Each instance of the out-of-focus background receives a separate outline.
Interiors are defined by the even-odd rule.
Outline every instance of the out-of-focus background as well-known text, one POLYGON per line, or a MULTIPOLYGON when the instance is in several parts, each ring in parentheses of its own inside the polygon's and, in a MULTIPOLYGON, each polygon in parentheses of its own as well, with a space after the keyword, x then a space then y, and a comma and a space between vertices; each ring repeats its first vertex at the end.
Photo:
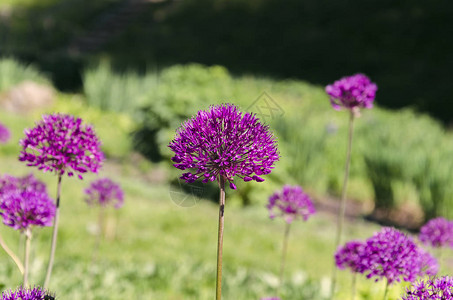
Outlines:
MULTIPOLYGON (((343 76, 361 72, 366 74, 379 86, 375 108, 363 111, 356 123, 352 159, 346 239, 366 238, 380 228, 377 224, 395 226, 415 233, 425 221, 437 216, 453 219, 453 137, 450 129, 452 101, 451 96, 453 5, 447 1, 396 1, 232 0, 161 0, 0 0, 0 121, 12 130, 12 141, 0 147, 0 172, 19 176, 32 172, 48 183, 50 191, 55 191, 56 177, 26 167, 17 160, 24 129, 33 126, 43 113, 64 112, 79 116, 95 126, 108 160, 100 176, 109 176, 121 183, 126 193, 125 207, 109 215, 114 234, 102 241, 97 259, 93 262, 97 212, 83 202, 83 190, 96 175, 87 176, 84 180, 63 178, 62 215, 55 270, 51 288, 62 299, 212 299, 214 290, 218 192, 215 184, 187 185, 177 181, 181 171, 172 167, 167 146, 181 122, 212 104, 228 102, 237 104, 242 110, 254 112, 273 130, 278 139, 281 159, 264 183, 237 183, 238 191, 228 191, 227 198, 224 261, 224 299, 257 299, 275 294, 283 229, 281 220, 269 220, 265 205, 270 194, 285 184, 299 184, 315 199, 318 213, 307 222, 295 225, 291 236, 284 299, 320 299, 327 294, 334 247, 335 216, 342 183, 345 157, 348 113, 331 109, 324 86, 343 76)), ((35 232, 31 283, 41 284, 46 263, 50 228, 35 232)), ((13 288, 20 282, 20 276, 5 254, 0 254, 0 288, 13 288)), ((383 292, 383 284, 361 278, 359 285, 361 299, 377 299, 383 292)), ((0 231, 7 242, 20 249, 17 233, 3 226, 0 231)), ((442 259, 441 274, 451 274, 453 260, 451 251, 442 259)), ((340 295, 348 297, 350 281, 346 270, 341 277, 340 295)), ((395 285, 390 292, 395 300, 405 285, 395 285)))

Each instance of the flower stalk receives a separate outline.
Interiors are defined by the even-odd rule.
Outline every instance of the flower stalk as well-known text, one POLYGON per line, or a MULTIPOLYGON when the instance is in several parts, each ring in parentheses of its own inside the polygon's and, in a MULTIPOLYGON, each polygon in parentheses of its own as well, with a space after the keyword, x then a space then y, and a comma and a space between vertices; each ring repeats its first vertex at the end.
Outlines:
POLYGON ((221 300, 222 273, 222 264, 223 244, 224 222, 225 197, 225 180, 223 176, 219 176, 220 197, 219 198, 219 215, 218 234, 217 257, 217 264, 216 287, 216 300, 221 300))
POLYGON ((10 257, 14 262, 18 268, 22 276, 24 273, 24 267, 22 263, 16 254, 8 247, 3 239, 0 234, 0 245, 4 250, 10 257))
POLYGON ((283 283, 284 272, 286 259, 287 250, 291 223, 286 223, 285 228, 283 242, 282 251, 282 255, 280 269, 279 284, 280 289, 283 283))
POLYGON ((48 263, 46 275, 44 283, 44 288, 47 288, 50 281, 54 261, 56 246, 58 229, 59 219, 59 210, 61 191, 62 174, 59 174, 58 177, 57 191, 55 216, 53 222, 53 228, 51 244, 51 248, 49 256, 49 261, 48 263))
POLYGON ((23 281, 23 285, 25 288, 28 284, 29 260, 30 248, 30 247, 32 235, 30 228, 28 228, 24 231, 25 237, 25 242, 24 261, 24 266, 23 281))
MULTIPOLYGON (((350 110, 349 126, 348 135, 348 144, 347 153, 342 191, 340 203, 340 208, 337 221, 337 230, 335 240, 335 249, 337 249, 341 243, 341 240, 343 232, 344 219, 346 207, 347 184, 348 184, 350 166, 352 147, 353 135, 354 111, 350 110)), ((334 264, 332 276, 331 295, 333 298, 335 291, 337 275, 337 269, 334 264)))

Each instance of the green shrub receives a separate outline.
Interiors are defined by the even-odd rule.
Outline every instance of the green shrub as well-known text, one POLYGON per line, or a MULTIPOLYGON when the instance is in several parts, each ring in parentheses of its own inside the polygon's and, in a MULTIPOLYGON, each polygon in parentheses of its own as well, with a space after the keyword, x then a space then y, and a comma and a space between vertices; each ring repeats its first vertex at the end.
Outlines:
POLYGON ((13 86, 27 80, 32 81, 43 84, 50 84, 50 80, 41 72, 37 68, 32 65, 25 64, 13 58, 2 58, 0 61, 0 92, 7 90, 13 86))

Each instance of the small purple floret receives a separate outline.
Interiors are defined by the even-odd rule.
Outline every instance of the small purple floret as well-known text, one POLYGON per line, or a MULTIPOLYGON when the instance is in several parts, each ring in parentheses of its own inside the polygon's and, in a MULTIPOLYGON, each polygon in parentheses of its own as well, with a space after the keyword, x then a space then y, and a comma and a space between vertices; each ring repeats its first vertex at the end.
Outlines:
POLYGON ((336 81, 332 84, 326 86, 325 91, 329 95, 332 106, 334 109, 338 110, 343 107, 347 109, 372 108, 378 86, 370 80, 365 74, 356 74, 355 75, 344 77, 336 81))
POLYGON ((6 126, 1 123, 0 124, 0 143, 4 144, 8 142, 10 140, 11 136, 11 134, 9 130, 6 126))
MULTIPOLYGON (((186 172, 180 178, 191 184, 201 177, 204 183, 217 180, 221 176, 231 183, 236 175, 246 181, 254 180, 258 182, 265 181, 259 175, 265 175, 271 173, 274 163, 280 159, 275 138, 266 125, 261 124, 255 115, 248 113, 242 114, 235 105, 223 104, 210 107, 208 111, 199 111, 197 115, 188 120, 177 130, 176 135, 168 147, 176 154, 172 159, 176 168, 183 170, 192 169, 192 172, 186 172)), ((235 189, 235 185, 230 183, 230 188, 235 189)))
POLYGON ((47 291, 41 287, 25 288, 21 286, 17 288, 17 289, 13 291, 11 290, 2 292, 2 300, 40 300, 55 299, 54 295, 52 295, 47 291))
POLYGON ((25 131, 25 138, 19 142, 23 148, 18 160, 27 162, 27 166, 35 166, 44 171, 54 171, 60 175, 67 173, 69 177, 77 173, 79 178, 82 179, 82 174, 90 171, 96 173, 101 166, 104 159, 104 156, 100 148, 101 144, 94 131, 91 126, 82 124, 82 120, 71 115, 59 114, 54 114, 50 115, 44 115, 42 121, 36 123, 34 128, 25 131))
POLYGON ((453 300, 453 277, 446 276, 444 277, 434 278, 430 278, 425 281, 421 280, 414 283, 412 287, 406 289, 406 294, 400 300, 453 300))
POLYGON ((104 207, 110 204, 114 205, 115 208, 119 208, 123 206, 124 200, 124 195, 123 191, 119 185, 108 178, 102 178, 92 182, 90 186, 84 191, 87 196, 86 201, 89 205, 94 205, 96 204, 104 207))
POLYGON ((438 248, 439 247, 449 247, 453 248, 453 221, 449 221, 444 218, 440 217, 431 220, 428 222, 421 228, 419 236, 420 241, 426 245, 438 248))
POLYGON ((281 191, 277 191, 269 198, 269 202, 267 206, 270 213, 270 217, 273 218, 278 215, 284 217, 287 223, 290 223, 294 220, 300 218, 305 221, 309 218, 309 216, 316 212, 311 199, 302 189, 300 186, 293 186, 285 185, 281 191))

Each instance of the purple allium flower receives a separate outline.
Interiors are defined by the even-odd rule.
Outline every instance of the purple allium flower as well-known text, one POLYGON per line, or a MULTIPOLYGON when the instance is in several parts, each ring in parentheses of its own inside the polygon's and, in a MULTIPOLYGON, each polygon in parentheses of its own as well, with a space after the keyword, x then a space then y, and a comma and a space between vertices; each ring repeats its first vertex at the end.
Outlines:
POLYGON ((341 269, 349 268, 353 272, 358 273, 362 273, 366 270, 366 266, 364 264, 364 258, 363 256, 365 252, 366 243, 359 241, 350 241, 343 246, 339 248, 335 254, 335 261, 338 268, 341 269))
POLYGON ((14 291, 10 290, 11 291, 3 291, 2 294, 2 300, 46 300, 55 299, 55 297, 50 293, 41 287, 25 288, 21 286, 14 291))
POLYGON ((427 245, 434 247, 440 247, 449 246, 453 249, 453 221, 449 221, 444 218, 440 217, 431 220, 428 222, 421 228, 419 236, 420 241, 427 245))
POLYGON ((1 123, 0 124, 0 143, 4 144, 8 142, 11 136, 11 134, 9 130, 6 126, 1 123))
POLYGON ((336 81, 331 85, 327 85, 325 91, 330 97, 331 103, 334 109, 338 110, 342 107, 349 109, 368 108, 372 108, 377 89, 377 85, 370 80, 365 74, 356 74, 355 75, 344 77, 336 81))
POLYGON ((116 201, 115 208, 119 208, 123 205, 124 201, 124 195, 123 191, 119 185, 108 178, 102 178, 92 182, 90 186, 84 191, 87 196, 86 201, 89 205, 97 204, 101 206, 107 206, 108 204, 112 204, 116 201))
POLYGON ((255 115, 248 113, 242 114, 234 104, 223 104, 210 107, 208 111, 199 111, 196 116, 185 122, 176 132, 176 136, 169 146, 176 154, 172 159, 175 167, 182 170, 193 169, 193 172, 184 173, 180 178, 190 183, 203 176, 203 182, 214 181, 221 175, 230 182, 230 188, 237 189, 232 180, 236 175, 246 181, 254 180, 258 182, 265 180, 258 176, 269 174, 273 168, 273 164, 279 159, 276 141, 268 126, 261 124, 255 115))
POLYGON ((72 176, 75 172, 79 174, 78 177, 82 180, 82 174, 89 171, 97 173, 104 159, 104 155, 100 149, 101 144, 96 135, 93 129, 90 125, 83 125, 81 119, 70 115, 60 114, 54 114, 50 115, 44 115, 42 121, 38 122, 34 128, 25 131, 26 137, 19 142, 23 147, 19 157, 19 161, 26 161, 28 166, 35 166, 45 171, 54 171, 61 176, 67 171, 68 176, 72 176))
POLYGON ((453 300, 453 277, 445 276, 446 277, 432 278, 428 279, 425 281, 421 280, 413 284, 411 288, 406 289, 406 294, 400 300, 453 300))
POLYGON ((387 279, 389 284, 402 280, 413 282, 416 278, 428 272, 432 273, 432 267, 426 265, 431 263, 417 245, 412 240, 412 239, 394 228, 384 227, 382 230, 367 240, 364 255, 364 264, 366 267, 367 278, 377 277, 376 281, 383 277, 387 279))
POLYGON ((23 177, 16 177, 6 174, 0 177, 0 196, 5 193, 9 191, 21 190, 22 191, 29 190, 38 192, 47 193, 47 189, 45 184, 39 180, 30 173, 30 174, 23 177))
POLYGON ((23 230, 27 229, 31 226, 50 226, 55 215, 55 206, 53 202, 46 193, 30 190, 22 190, 19 189, 15 190, 10 190, 1 195, 0 208, 0 216, 2 216, 4 224, 18 230, 23 230))
POLYGON ((277 215, 284 217, 287 223, 291 223, 295 219, 299 217, 305 221, 309 218, 309 216, 315 213, 315 209, 311 200, 309 196, 304 192, 300 186, 293 186, 285 185, 282 190, 274 193, 269 199, 269 203, 267 207, 270 213, 270 217, 273 218, 277 215))

